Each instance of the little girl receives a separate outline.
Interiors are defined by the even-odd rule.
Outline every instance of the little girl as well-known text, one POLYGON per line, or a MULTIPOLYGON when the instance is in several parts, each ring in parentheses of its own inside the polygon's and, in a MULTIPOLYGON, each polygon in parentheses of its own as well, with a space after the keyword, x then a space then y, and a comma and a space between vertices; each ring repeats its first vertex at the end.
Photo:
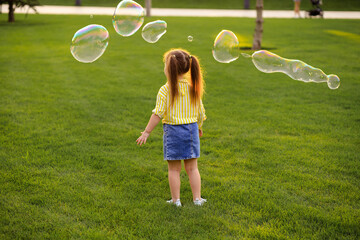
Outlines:
POLYGON ((200 142, 199 138, 203 133, 202 128, 203 122, 206 118, 205 114, 205 110, 202 103, 203 87, 204 83, 199 62, 195 56, 190 55, 187 51, 180 49, 172 49, 165 53, 163 59, 165 64, 164 71, 167 78, 167 83, 161 87, 157 95, 156 106, 144 131, 137 141, 138 145, 145 144, 148 137, 157 124, 162 120, 164 133, 163 140, 164 160, 168 161, 168 175, 171 194, 172 199, 166 202, 181 206, 180 197, 180 182, 181 160, 184 160, 185 169, 189 177, 189 180, 193 195, 194 204, 201 206, 207 201, 201 197, 201 179, 197 165, 197 160, 200 156, 200 142))

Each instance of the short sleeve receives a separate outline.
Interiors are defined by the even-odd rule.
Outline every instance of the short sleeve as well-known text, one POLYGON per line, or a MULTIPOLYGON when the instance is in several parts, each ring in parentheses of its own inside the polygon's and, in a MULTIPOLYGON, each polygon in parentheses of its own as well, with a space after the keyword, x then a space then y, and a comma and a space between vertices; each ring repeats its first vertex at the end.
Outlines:
POLYGON ((166 85, 165 85, 161 87, 158 93, 156 101, 156 105, 152 112, 161 118, 163 118, 166 111, 167 97, 168 93, 168 89, 166 85))
POLYGON ((205 113, 205 109, 203 105, 202 100, 200 100, 199 112, 198 117, 198 125, 199 129, 202 129, 203 122, 205 121, 207 117, 206 117, 205 113))

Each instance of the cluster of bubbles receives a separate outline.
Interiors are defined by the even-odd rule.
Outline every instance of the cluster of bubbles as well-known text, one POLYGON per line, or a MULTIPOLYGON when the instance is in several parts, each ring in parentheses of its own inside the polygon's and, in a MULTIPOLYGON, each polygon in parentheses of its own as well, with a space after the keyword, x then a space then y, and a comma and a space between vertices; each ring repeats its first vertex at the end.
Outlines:
MULTIPOLYGON (((326 75, 321 69, 313 67, 299 60, 286 59, 268 51, 262 50, 253 53, 251 56, 247 54, 242 53, 243 56, 250 58, 257 69, 266 73, 281 72, 287 75, 293 79, 305 82, 327 82, 330 89, 337 89, 340 85, 340 80, 338 76, 334 75, 326 75)), ((96 61, 105 51, 108 45, 109 39, 109 33, 105 27, 95 24, 91 24, 77 31, 73 36, 70 50, 75 59, 84 63, 90 63, 96 61)), ((114 28, 117 33, 124 37, 128 37, 136 33, 140 28, 144 22, 144 18, 145 12, 142 6, 136 2, 131 0, 122 0, 117 6, 113 15, 112 22, 114 28)), ((215 60, 221 63, 229 63, 238 59, 240 55, 239 41, 234 33, 228 30, 223 30, 216 36, 213 47, 212 53, 215 60)), ((166 33, 167 23, 161 19, 148 23, 143 27, 141 35, 146 42, 151 43, 155 43, 166 33)), ((193 42, 193 36, 187 36, 189 42, 193 42)), ((89 18, 94 18, 91 14, 89 18)))
MULTIPOLYGON (((105 51, 108 45, 109 39, 109 34, 106 28, 100 25, 93 24, 85 27, 79 30, 74 34, 70 48, 70 50, 75 59, 84 63, 90 63, 96 61, 105 51)), ((144 18, 145 12, 142 6, 136 2, 131 0, 122 0, 117 6, 113 14, 112 23, 115 30, 118 34, 124 37, 128 37, 136 33, 140 28, 144 22, 144 18)), ((142 30, 142 36, 144 40, 150 43, 155 43, 166 33, 167 23, 161 20, 150 22, 145 25, 142 30)), ((89 18, 94 18, 91 14, 89 18)))
MULTIPOLYGON (((313 67, 299 60, 287 59, 265 50, 261 50, 253 53, 251 56, 242 52, 243 57, 251 58, 253 63, 258 70, 265 73, 281 72, 293 79, 305 82, 314 82, 319 83, 325 81, 330 89, 337 89, 340 85, 340 78, 335 74, 326 75, 321 69, 313 67)), ((229 63, 238 59, 240 55, 239 41, 234 33, 228 30, 222 30, 215 39, 212 53, 216 61, 223 63, 229 63)))

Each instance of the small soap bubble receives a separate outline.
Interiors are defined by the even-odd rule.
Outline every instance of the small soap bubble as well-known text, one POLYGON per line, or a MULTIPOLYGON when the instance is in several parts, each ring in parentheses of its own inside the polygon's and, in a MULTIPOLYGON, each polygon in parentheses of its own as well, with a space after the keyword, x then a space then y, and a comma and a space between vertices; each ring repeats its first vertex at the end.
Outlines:
POLYGON ((327 76, 328 78, 328 79, 327 83, 329 88, 334 90, 335 89, 339 88, 340 84, 340 79, 337 75, 331 74, 327 76))
POLYGON ((144 40, 150 43, 154 43, 158 41, 166 32, 167 27, 167 23, 165 21, 161 20, 155 20, 157 21, 150 22, 145 25, 142 30, 142 36, 144 40))
POLYGON ((112 21, 115 31, 120 35, 125 37, 133 35, 136 31, 140 28, 144 21, 144 14, 145 14, 144 10, 142 6, 136 2, 131 0, 122 0, 117 6, 113 15, 112 21))
POLYGON ((225 63, 229 63, 238 59, 239 55, 240 55, 239 42, 236 36, 232 31, 226 30, 222 30, 217 36, 215 39, 214 43, 213 50, 212 49, 213 56, 218 62, 225 63))
POLYGON ((90 15, 91 20, 93 17, 93 15, 90 15))
POLYGON ((281 72, 287 75, 293 79, 305 82, 314 82, 318 83, 323 82, 327 82, 329 88, 333 89, 337 89, 340 84, 340 80, 338 76, 334 75, 326 75, 321 69, 313 67, 299 60, 289 59, 284 58, 265 50, 261 50, 253 53, 251 57, 252 57, 252 61, 256 68, 261 71, 266 73, 281 72))
POLYGON ((188 41, 191 42, 193 41, 193 36, 188 36, 188 41))
POLYGON ((92 24, 80 29, 74 34, 70 48, 70 50, 74 58, 80 62, 89 63, 93 62, 99 58, 105 51, 108 45, 109 34, 106 28, 100 25, 92 24))

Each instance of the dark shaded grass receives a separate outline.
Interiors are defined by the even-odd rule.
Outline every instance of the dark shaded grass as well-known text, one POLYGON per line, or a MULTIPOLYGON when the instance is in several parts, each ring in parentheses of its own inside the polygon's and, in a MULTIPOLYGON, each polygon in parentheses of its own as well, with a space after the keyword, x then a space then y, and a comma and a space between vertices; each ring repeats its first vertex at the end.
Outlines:
POLYGON ((139 32, 128 38, 122 38, 114 32, 109 17, 63 16, 30 16, 25 22, 20 16, 15 24, 6 24, 6 16, 0 16, 0 80, 0 147, 0 192, 0 238, 7 239, 25 238, 30 239, 48 238, 177 239, 357 239, 359 235, 359 83, 357 79, 359 50, 359 42, 323 32, 330 29, 359 34, 359 20, 287 20, 267 19, 264 24, 263 46, 284 57, 300 59, 327 72, 340 75, 342 86, 333 92, 325 84, 305 83, 295 81, 280 73, 266 74, 257 71, 249 59, 241 58, 230 64, 219 64, 212 58, 211 49, 214 38, 223 29, 229 29, 245 39, 244 47, 251 45, 254 23, 252 19, 166 18, 169 30, 157 44, 149 44, 143 41, 139 32), (191 191, 186 174, 182 174, 182 199, 184 207, 179 209, 166 205, 165 201, 169 196, 166 164, 162 160, 162 131, 160 126, 156 127, 146 146, 139 148, 134 143, 150 116, 158 89, 165 81, 163 74, 162 54, 171 47, 182 47, 199 56, 206 71, 207 91, 204 101, 208 118, 205 123, 202 141, 202 156, 198 163, 202 174, 203 196, 210 202, 201 209, 191 205, 191 191), (69 51, 70 40, 77 30, 92 22, 104 25, 110 31, 110 43, 104 55, 93 64, 82 64, 74 60, 69 51), (195 38, 191 43, 187 41, 188 34, 195 38))
MULTIPOLYGON (((244 9, 244 1, 224 0, 220 1, 216 0, 184 0, 180 1, 166 0, 152 0, 152 7, 157 8, 189 8, 212 9, 244 9)), ((326 10, 337 11, 360 11, 360 2, 356 0, 327 0, 323 2, 322 8, 326 11, 326 10)), ((265 0, 264 3, 264 9, 269 10, 294 10, 294 5, 293 1, 284 0, 280 1, 276 0, 265 0)), ((96 0, 82 0, 82 6, 97 6, 116 7, 120 1, 114 0, 104 0, 100 1, 96 0)), ((75 0, 39 0, 40 3, 44 5, 67 5, 71 6, 75 5, 75 0)), ((301 5, 301 10, 309 10, 313 8, 310 0, 302 0, 301 5)), ((255 9, 256 5, 256 1, 250 1, 250 9, 255 9)), ((145 0, 139 0, 138 3, 145 7, 145 0)))

